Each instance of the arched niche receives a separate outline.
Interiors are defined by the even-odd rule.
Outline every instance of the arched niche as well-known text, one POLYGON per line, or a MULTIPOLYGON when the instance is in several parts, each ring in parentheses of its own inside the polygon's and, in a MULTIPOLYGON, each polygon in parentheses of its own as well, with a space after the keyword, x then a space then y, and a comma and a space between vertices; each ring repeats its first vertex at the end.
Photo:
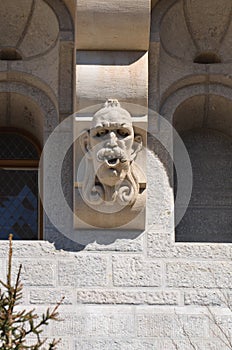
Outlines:
POLYGON ((0 111, 1 109, 0 124, 1 127, 11 127, 20 128, 32 134, 38 141, 42 149, 47 135, 58 125, 59 119, 57 107, 54 101, 42 90, 34 86, 14 81, 5 82, 0 80, 0 111))
MULTIPOLYGON (((59 120, 57 105, 51 97, 38 87, 24 83, 20 83, 16 81, 10 81, 8 82, 0 81, 0 131, 8 135, 10 140, 17 139, 13 135, 17 134, 20 137, 34 142, 40 150, 43 148, 46 139, 58 124, 59 120)), ((37 183, 33 185, 34 190, 33 194, 29 193, 30 197, 38 195, 38 185, 40 180, 36 174, 36 170, 39 164, 39 158, 32 160, 14 159, 0 160, 2 172, 2 181, 4 181, 5 172, 8 171, 6 178, 15 177, 17 172, 19 177, 23 178, 29 178, 29 172, 37 183), (26 172, 24 177, 23 171, 26 172)), ((43 223, 42 207, 39 204, 39 199, 37 199, 38 212, 38 221, 39 225, 38 234, 40 238, 42 237, 43 223)), ((17 195, 21 196, 21 192, 14 197, 10 196, 9 200, 16 200, 19 205, 17 195)), ((25 239, 30 239, 30 236, 21 236, 25 239)), ((24 211, 21 202, 20 210, 24 211)), ((25 191, 24 185, 20 190, 25 191)), ((4 215, 7 216, 7 210, 4 215)), ((42 177, 42 170, 40 174, 42 177)))
MULTIPOLYGON (((176 241, 195 242, 232 242, 232 156, 232 101, 226 97, 213 94, 200 94, 188 98, 179 105, 176 109, 173 116, 173 125, 183 140, 189 154, 192 166, 193 176, 193 189, 189 205, 185 214, 178 226, 176 228, 176 241)), ((174 150, 174 163, 178 156, 173 139, 174 150)), ((178 182, 175 178, 175 191, 178 186, 178 182)), ((175 207, 176 215, 181 208, 175 207)))

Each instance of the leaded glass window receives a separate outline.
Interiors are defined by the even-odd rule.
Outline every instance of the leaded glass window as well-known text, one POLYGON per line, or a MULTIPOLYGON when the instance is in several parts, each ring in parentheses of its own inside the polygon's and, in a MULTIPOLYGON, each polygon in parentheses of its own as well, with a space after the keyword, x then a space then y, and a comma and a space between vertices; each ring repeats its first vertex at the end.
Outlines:
POLYGON ((38 239, 39 216, 38 187, 38 163, 39 157, 37 148, 25 137, 16 133, 0 133, 0 239, 7 239, 12 232, 14 239, 29 240, 38 239))

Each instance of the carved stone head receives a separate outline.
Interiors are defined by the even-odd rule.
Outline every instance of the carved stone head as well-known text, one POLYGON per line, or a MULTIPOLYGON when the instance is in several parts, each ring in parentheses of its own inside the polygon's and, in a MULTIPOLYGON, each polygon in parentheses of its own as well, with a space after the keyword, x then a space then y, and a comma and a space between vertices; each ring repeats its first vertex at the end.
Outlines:
MULTIPOLYGON (((133 170, 133 161, 142 146, 142 139, 140 135, 135 135, 131 116, 129 112, 122 108, 117 100, 107 100, 103 108, 94 114, 91 125, 91 128, 85 138, 85 148, 88 154, 88 161, 92 163, 94 174, 90 188, 87 182, 85 188, 88 201, 99 203, 99 199, 110 202, 117 200, 130 204, 135 201, 138 191, 138 185, 136 181, 136 175, 133 170)), ((89 165, 88 170, 91 170, 89 165)))

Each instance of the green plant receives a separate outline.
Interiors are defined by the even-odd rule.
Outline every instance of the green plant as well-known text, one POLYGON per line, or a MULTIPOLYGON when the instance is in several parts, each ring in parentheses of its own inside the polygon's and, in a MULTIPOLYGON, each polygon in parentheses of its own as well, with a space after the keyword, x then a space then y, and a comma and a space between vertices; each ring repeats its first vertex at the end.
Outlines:
MULTIPOLYGON (((59 320, 57 310, 62 301, 62 300, 55 306, 53 310, 48 309, 40 318, 33 309, 29 311, 23 310, 24 311, 17 310, 17 306, 22 298, 22 294, 23 286, 20 280, 22 265, 19 266, 15 283, 12 283, 12 256, 13 252, 12 245, 12 234, 9 238, 8 267, 6 283, 1 280, 0 281, 1 290, 0 288, 0 350, 23 350, 27 349, 34 350, 41 349, 41 347, 46 345, 47 340, 41 338, 44 326, 48 325, 50 320, 59 320), (33 345, 27 345, 28 336, 33 336, 35 340, 33 345)), ((58 341, 54 339, 51 343, 47 344, 47 350, 55 350, 59 340, 58 341)))

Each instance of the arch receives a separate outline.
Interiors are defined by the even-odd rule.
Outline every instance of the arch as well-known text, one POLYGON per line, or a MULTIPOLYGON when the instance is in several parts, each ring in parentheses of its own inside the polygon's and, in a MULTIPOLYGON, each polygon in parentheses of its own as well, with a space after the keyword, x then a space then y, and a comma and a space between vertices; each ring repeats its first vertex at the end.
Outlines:
MULTIPOLYGON (((13 81, 0 81, 0 93, 7 93, 16 94, 32 101, 37 107, 41 114, 41 117, 43 117, 43 125, 42 123, 43 131, 42 136, 44 137, 45 133, 50 133, 57 125, 59 121, 58 112, 57 107, 51 99, 45 92, 38 88, 21 82, 13 81)), ((43 140, 41 137, 40 142, 41 146, 43 146, 43 140)))
POLYGON ((52 9, 56 15, 59 22, 59 23, 61 34, 60 39, 66 41, 74 41, 74 24, 70 13, 64 1, 60 0, 44 0, 52 9))
POLYGON ((180 0, 161 0, 156 4, 152 10, 151 19, 151 34, 155 35, 156 42, 160 40, 160 26, 163 18, 168 10, 180 0))
MULTIPOLYGON (((185 215, 176 230, 177 241, 182 241, 190 242, 194 241, 201 242, 231 242, 231 214, 232 210, 231 199, 232 189, 231 176, 228 176, 232 170, 231 154, 232 150, 232 107, 231 88, 221 84, 215 84, 209 85, 206 90, 204 84, 197 84, 192 86, 187 86, 178 90, 169 96, 163 104, 161 110, 162 115, 169 120, 181 135, 189 153, 193 168, 193 193, 189 206, 185 215), (221 216, 224 220, 219 220, 221 216)), ((174 159, 179 156, 175 152, 175 140, 173 140, 174 147, 174 159)), ((180 208, 175 207, 176 214, 180 208)), ((171 139, 173 135, 168 135, 171 139)))
POLYGON ((172 119, 175 111, 180 104, 190 97, 207 94, 218 95, 224 97, 229 100, 231 100, 232 92, 232 88, 223 84, 216 83, 208 84, 206 82, 199 84, 194 84, 181 87, 172 93, 168 95, 162 103, 160 109, 159 113, 167 119, 172 124, 172 119))

